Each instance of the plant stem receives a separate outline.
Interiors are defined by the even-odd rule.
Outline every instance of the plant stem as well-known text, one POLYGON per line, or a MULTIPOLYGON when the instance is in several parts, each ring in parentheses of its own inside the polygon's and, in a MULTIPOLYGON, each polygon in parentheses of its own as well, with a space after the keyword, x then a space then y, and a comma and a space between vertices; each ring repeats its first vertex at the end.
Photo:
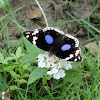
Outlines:
POLYGON ((45 23, 46 21, 46 25, 48 28, 48 24, 46 16, 43 10, 38 1, 39 0, 35 0, 41 11, 44 17, 45 23))

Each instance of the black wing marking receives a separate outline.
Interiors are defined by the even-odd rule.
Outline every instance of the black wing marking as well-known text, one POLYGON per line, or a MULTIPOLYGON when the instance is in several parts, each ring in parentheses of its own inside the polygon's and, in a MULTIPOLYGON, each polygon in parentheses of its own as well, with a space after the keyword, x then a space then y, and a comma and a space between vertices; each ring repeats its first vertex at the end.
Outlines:
MULTIPOLYGON (((42 30, 43 29, 36 29, 31 31, 27 31, 23 32, 23 33, 26 38, 27 39, 33 44, 41 49, 52 53, 58 57, 62 59, 64 59, 68 61, 75 61, 73 62, 81 61, 82 59, 81 54, 80 56, 81 52, 81 51, 79 47, 78 48, 79 42, 75 37, 74 37, 68 34, 66 34, 58 29, 53 27, 47 27, 42 30), (62 51, 61 47, 64 45, 66 44, 70 45, 69 49, 64 51, 63 49, 62 51)), ((65 47, 64 49, 66 49, 65 47)))

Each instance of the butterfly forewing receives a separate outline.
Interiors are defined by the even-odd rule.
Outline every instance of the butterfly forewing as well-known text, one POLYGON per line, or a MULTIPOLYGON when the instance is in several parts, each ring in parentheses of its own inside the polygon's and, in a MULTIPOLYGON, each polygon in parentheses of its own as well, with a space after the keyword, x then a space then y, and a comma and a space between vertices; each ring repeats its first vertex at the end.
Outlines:
POLYGON ((44 32, 40 29, 34 29, 36 30, 28 31, 24 31, 23 33, 27 40, 28 40, 33 44, 39 48, 46 51, 49 51, 49 46, 46 42, 45 40, 45 36, 44 32))

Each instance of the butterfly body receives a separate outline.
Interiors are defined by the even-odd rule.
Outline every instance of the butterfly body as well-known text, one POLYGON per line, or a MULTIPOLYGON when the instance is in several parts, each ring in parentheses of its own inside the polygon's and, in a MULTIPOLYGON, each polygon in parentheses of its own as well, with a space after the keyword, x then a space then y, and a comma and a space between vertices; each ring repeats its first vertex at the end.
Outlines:
POLYGON ((81 52, 80 48, 78 47, 79 43, 79 41, 74 37, 68 34, 66 34, 58 29, 53 27, 47 27, 43 29, 36 29, 31 31, 27 31, 23 32, 23 33, 27 40, 28 40, 33 44, 39 48, 45 51, 53 53, 53 54, 62 59, 69 61, 73 61, 75 62, 82 61, 81 52))

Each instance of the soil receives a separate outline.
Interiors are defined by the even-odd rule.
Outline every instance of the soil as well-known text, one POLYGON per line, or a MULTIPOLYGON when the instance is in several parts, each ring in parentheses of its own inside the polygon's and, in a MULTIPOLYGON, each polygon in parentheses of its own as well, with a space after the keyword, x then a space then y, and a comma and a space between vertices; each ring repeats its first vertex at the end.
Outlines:
MULTIPOLYGON (((80 0, 79 2, 75 3, 75 0, 71 0, 72 1, 72 2, 68 4, 63 0, 38 0, 44 11, 46 15, 49 24, 50 22, 55 23, 57 21, 63 21, 72 20, 72 19, 69 15, 65 13, 67 11, 71 13, 74 17, 80 19, 84 19, 86 20, 90 14, 93 8, 93 0, 80 0)), ((10 1, 9 5, 11 9, 11 10, 15 10, 23 6, 23 5, 27 5, 25 7, 18 11, 14 13, 14 15, 18 23, 23 26, 26 30, 32 30, 38 28, 37 26, 39 26, 43 28, 46 27, 43 23, 44 22, 44 18, 43 17, 38 19, 37 18, 31 19, 29 19, 26 15, 27 10, 31 7, 31 8, 35 9, 39 9, 39 8, 36 3, 35 0, 13 0, 11 1, 10 1)), ((59 29, 72 35, 77 37, 80 41, 80 44, 87 44, 86 40, 88 39, 88 36, 90 36, 90 38, 93 38, 93 35, 87 31, 86 27, 84 23, 81 23, 81 24, 75 21, 71 22, 66 22, 62 23, 50 24, 50 26, 59 28, 59 29), (89 33, 90 35, 88 35, 89 33)), ((10 40, 12 44, 12 45, 16 43, 16 41, 18 41, 22 33, 20 31, 14 22, 10 21, 8 24, 8 29, 10 40)), ((90 18, 90 21, 91 25, 95 26, 99 31, 100 30, 100 26, 96 26, 98 24, 100 24, 100 6, 98 7, 97 7, 93 13, 90 18), (96 17, 92 16, 94 15, 98 16, 96 17)), ((0 17, 4 16, 5 14, 4 10, 0 9, 0 17)), ((100 1, 100 0, 96 0, 95 5, 97 5, 100 1)), ((6 31, 6 30, 5 29, 2 33, 5 37, 6 31)), ((98 32, 94 31, 94 32, 98 37, 99 33, 98 32)), ((5 44, 5 43, 2 38, 1 42, 5 44)), ((0 30, 2 27, 2 25, 0 25, 0 30)), ((71 1, 69 0, 65 0, 68 1, 71 1)))

